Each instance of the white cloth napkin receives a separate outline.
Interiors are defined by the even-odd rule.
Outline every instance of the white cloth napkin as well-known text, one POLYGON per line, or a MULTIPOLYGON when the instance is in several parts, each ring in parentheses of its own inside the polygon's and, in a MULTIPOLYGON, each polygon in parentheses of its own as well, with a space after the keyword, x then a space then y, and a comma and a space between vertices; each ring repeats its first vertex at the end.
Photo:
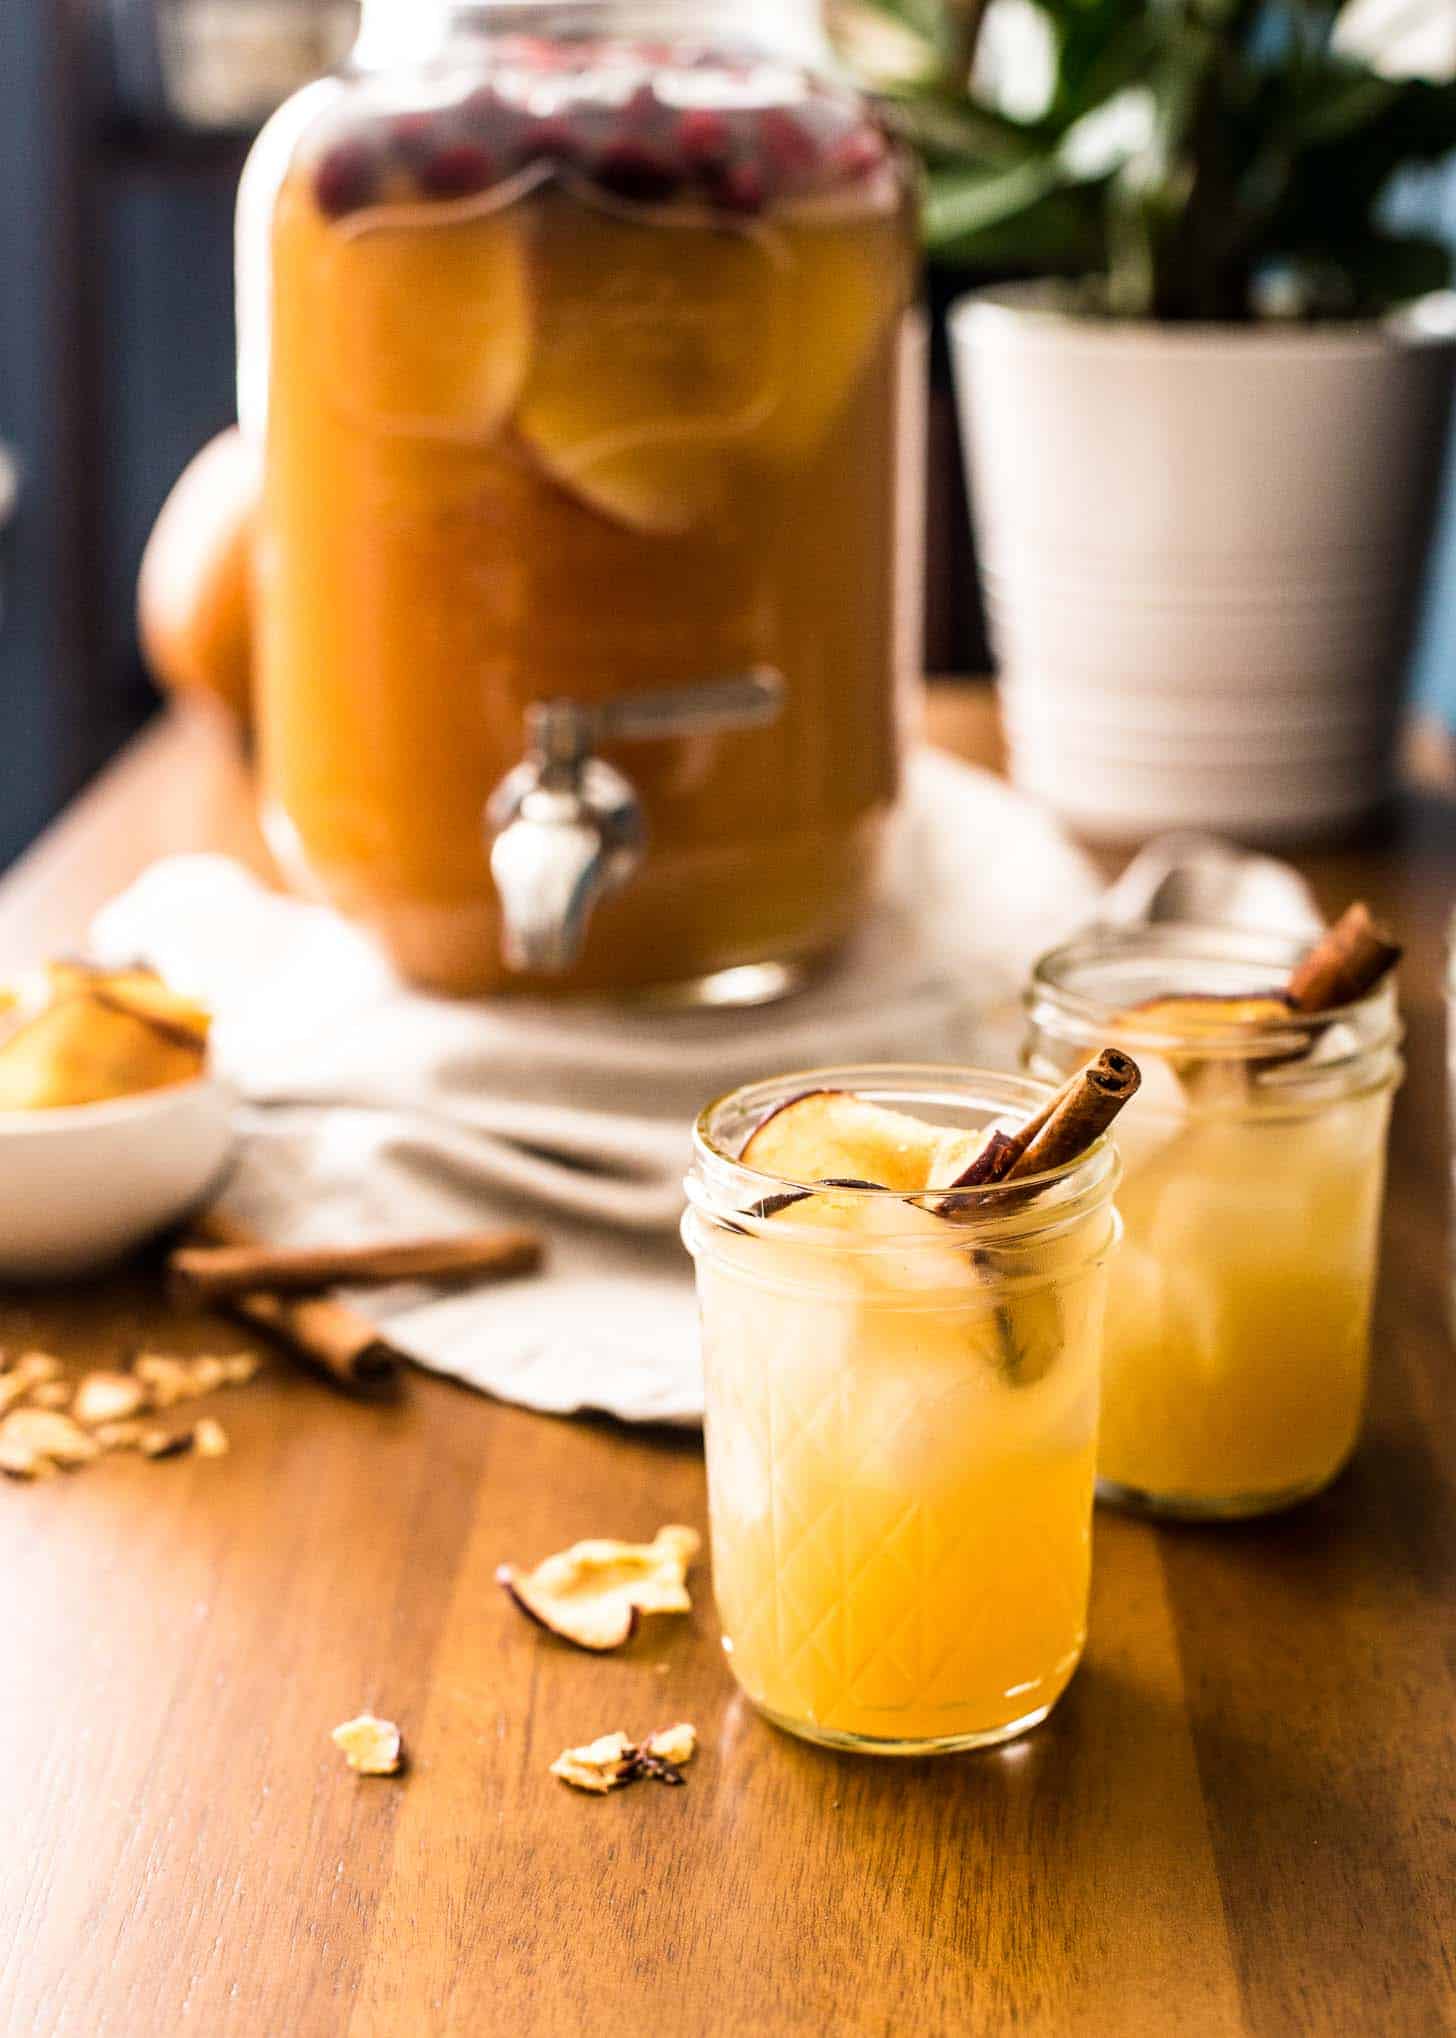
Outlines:
MULTIPOLYGON (((629 1421, 697 1422, 702 1403, 691 1270, 677 1234, 692 1117, 704 1102, 742 1080, 854 1059, 1013 1062, 1019 1029, 1016 996, 1034 956, 1096 914, 1100 889, 1094 870, 1043 812, 995 778, 930 750, 912 759, 907 798, 882 896, 839 966, 795 997, 751 1011, 673 1011, 597 1003, 442 1001, 403 987, 367 941, 327 909, 273 893, 228 859, 185 856, 155 865, 95 921, 91 946, 102 961, 144 959, 216 1011, 215 1060, 244 1096, 238 1161, 225 1198, 229 1212, 275 1243, 319 1243, 437 1233, 528 1217, 548 1233, 548 1265, 540 1276, 496 1286, 358 1291, 349 1298, 415 1360, 501 1397, 553 1413, 598 1409, 629 1421)), ((1270 923, 1300 911, 1299 882, 1277 865, 1185 839, 1165 867, 1142 859, 1107 900, 1115 912, 1143 918, 1171 893, 1189 915, 1270 923)))

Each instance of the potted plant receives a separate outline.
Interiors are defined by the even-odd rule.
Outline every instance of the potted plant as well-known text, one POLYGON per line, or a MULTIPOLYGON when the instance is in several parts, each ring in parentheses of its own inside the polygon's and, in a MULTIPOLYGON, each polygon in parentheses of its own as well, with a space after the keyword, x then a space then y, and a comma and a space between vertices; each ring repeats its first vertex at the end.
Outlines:
POLYGON ((998 656, 1014 776, 1089 833, 1125 838, 1176 822, 1271 837, 1340 827, 1379 804, 1389 790, 1403 676, 1443 445, 1456 340, 1445 246, 1392 225, 1387 199, 1397 171, 1456 151, 1456 83, 1386 76, 1342 39, 1342 0, 865 0, 840 0, 841 38, 925 163, 925 236, 934 261, 1026 280, 976 291, 952 312, 951 335, 990 630, 998 656))

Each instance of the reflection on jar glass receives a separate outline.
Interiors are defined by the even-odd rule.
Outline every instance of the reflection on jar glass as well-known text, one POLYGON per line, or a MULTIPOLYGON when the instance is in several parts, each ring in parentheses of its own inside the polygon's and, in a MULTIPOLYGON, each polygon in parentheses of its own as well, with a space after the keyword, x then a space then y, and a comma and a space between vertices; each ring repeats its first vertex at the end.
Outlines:
POLYGON ((724 31, 722 6, 524 6, 477 1, 393 22, 385 64, 367 60, 287 106, 259 141, 240 197, 240 412, 265 452, 258 597, 261 760, 270 829, 286 863, 375 930, 408 976, 452 990, 508 988, 484 816, 488 796, 522 758, 525 709, 546 699, 592 706, 764 667, 783 677, 784 707, 775 721, 608 748, 644 810, 646 861, 592 910, 580 959, 563 975, 526 984, 613 988, 700 979, 736 966, 807 961, 832 949, 863 910, 897 776, 893 599, 897 372, 914 245, 906 168, 852 93, 767 46, 724 31))
POLYGON ((705 1425, 715 1594, 731 1669, 747 1695, 774 1723, 816 1741, 880 1754, 951 1751, 995 1744, 1033 1728, 1058 1700, 1079 1661, 1085 1634, 1103 1305, 1116 1222, 1111 1203, 1117 1161, 1105 1138, 1067 1167, 978 1193, 974 1210, 947 1215, 911 1194, 850 1184, 798 1189, 737 1160, 752 1129, 808 1086, 823 1085, 958 1132, 1029 1115, 1047 1096, 1044 1086, 976 1070, 849 1068, 755 1084, 710 1107, 698 1122, 684 1238, 696 1260, 705 1374, 705 1425))
POLYGON ((1027 1068, 1057 1080, 1107 1038, 1137 1057, 1144 1084, 1116 1126, 1125 1172, 1118 1199, 1126 1234, 1109 1308, 1098 1473, 1101 1496, 1154 1511, 1192 1517, 1234 1517, 1269 1512, 1322 1489, 1354 1451, 1364 1410, 1390 1102, 1402 1072, 1394 991, 1389 982, 1355 1005, 1310 1016, 1285 1010, 1270 996, 1302 954, 1291 939, 1202 927, 1162 926, 1145 930, 1099 929, 1040 961, 1028 992, 1027 1068), (1232 1003, 1210 1024, 1205 1000, 1254 1000, 1242 1019, 1232 1003), (1158 1000, 1158 1024, 1134 1010, 1158 1000))

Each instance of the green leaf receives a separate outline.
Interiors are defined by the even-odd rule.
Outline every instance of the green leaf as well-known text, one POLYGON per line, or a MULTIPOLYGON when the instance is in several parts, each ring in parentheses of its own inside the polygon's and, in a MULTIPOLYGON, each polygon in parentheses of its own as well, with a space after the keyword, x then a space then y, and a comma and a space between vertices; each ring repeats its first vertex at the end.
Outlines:
POLYGON ((1291 137, 1296 143, 1313 146, 1338 142, 1367 129, 1383 118, 1403 88, 1397 83, 1373 74, 1352 70, 1347 72, 1342 68, 1329 71, 1301 95, 1290 124, 1291 137))
POLYGON ((932 92, 896 95, 881 100, 881 112, 892 128, 928 156, 967 165, 983 162, 989 166, 1024 161, 1040 146, 1037 135, 993 111, 932 92))
POLYGON ((1444 282, 1450 265, 1436 242, 1384 231, 1381 214, 1393 179, 1405 166, 1436 162, 1456 151, 1456 84, 1386 78, 1330 42, 1344 0, 1030 0, 1051 32, 1055 85, 1044 115, 1018 122, 982 100, 966 79, 967 32, 981 17, 983 0, 836 0, 894 23, 927 58, 914 83, 896 94, 889 115, 928 167, 925 237, 936 260, 997 271, 1100 278, 1099 297, 1121 311, 1162 318, 1240 319, 1252 315, 1255 278, 1284 270, 1307 286, 1286 299, 1313 317, 1347 315, 1350 306, 1379 309, 1444 282), (1140 137, 1115 102, 1136 91, 1154 116, 1140 137))
POLYGON ((1324 252, 1327 263, 1350 280, 1354 310, 1362 315, 1375 315, 1444 287, 1452 280, 1452 252, 1444 242, 1422 235, 1371 234, 1324 252))
POLYGON ((998 226, 987 226, 975 234, 944 240, 934 248, 935 263, 942 268, 964 270, 985 277, 1048 277, 1077 280, 1101 272, 1106 265, 1104 215, 1101 193, 1084 188, 1077 190, 1057 190, 998 226))
POLYGON ((1053 191, 1063 179, 1056 161, 1038 158, 1006 169, 987 172, 953 169, 930 173, 924 213, 926 245, 933 250, 950 241, 964 242, 1023 214, 1053 191))

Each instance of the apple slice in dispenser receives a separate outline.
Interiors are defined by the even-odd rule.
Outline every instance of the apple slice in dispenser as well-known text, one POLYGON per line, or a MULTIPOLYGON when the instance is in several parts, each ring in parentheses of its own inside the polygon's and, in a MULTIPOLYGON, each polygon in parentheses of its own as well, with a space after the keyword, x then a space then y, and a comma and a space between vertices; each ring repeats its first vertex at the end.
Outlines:
POLYGON ((525 384, 533 341, 529 277, 522 213, 504 186, 490 195, 449 203, 382 207, 330 228, 320 301, 334 307, 333 352, 337 364, 339 402, 361 422, 379 431, 469 443, 490 441, 504 426, 525 384))
POLYGON ((834 425, 864 375, 877 346, 885 341, 910 288, 907 274, 903 288, 892 288, 885 273, 903 265, 896 227, 885 225, 882 262, 866 258, 866 239, 882 230, 859 219, 843 223, 788 217, 782 223, 782 240, 787 253, 788 274, 780 304, 788 339, 786 376, 781 398, 754 436, 755 450, 767 461, 792 465, 812 454, 834 425))
POLYGON ((575 186, 543 201, 531 260, 537 324, 531 367, 515 421, 523 444, 555 481, 599 513, 643 535, 676 537, 702 524, 724 500, 724 462, 776 405, 783 377, 782 261, 768 234, 669 210, 618 204, 575 186))

